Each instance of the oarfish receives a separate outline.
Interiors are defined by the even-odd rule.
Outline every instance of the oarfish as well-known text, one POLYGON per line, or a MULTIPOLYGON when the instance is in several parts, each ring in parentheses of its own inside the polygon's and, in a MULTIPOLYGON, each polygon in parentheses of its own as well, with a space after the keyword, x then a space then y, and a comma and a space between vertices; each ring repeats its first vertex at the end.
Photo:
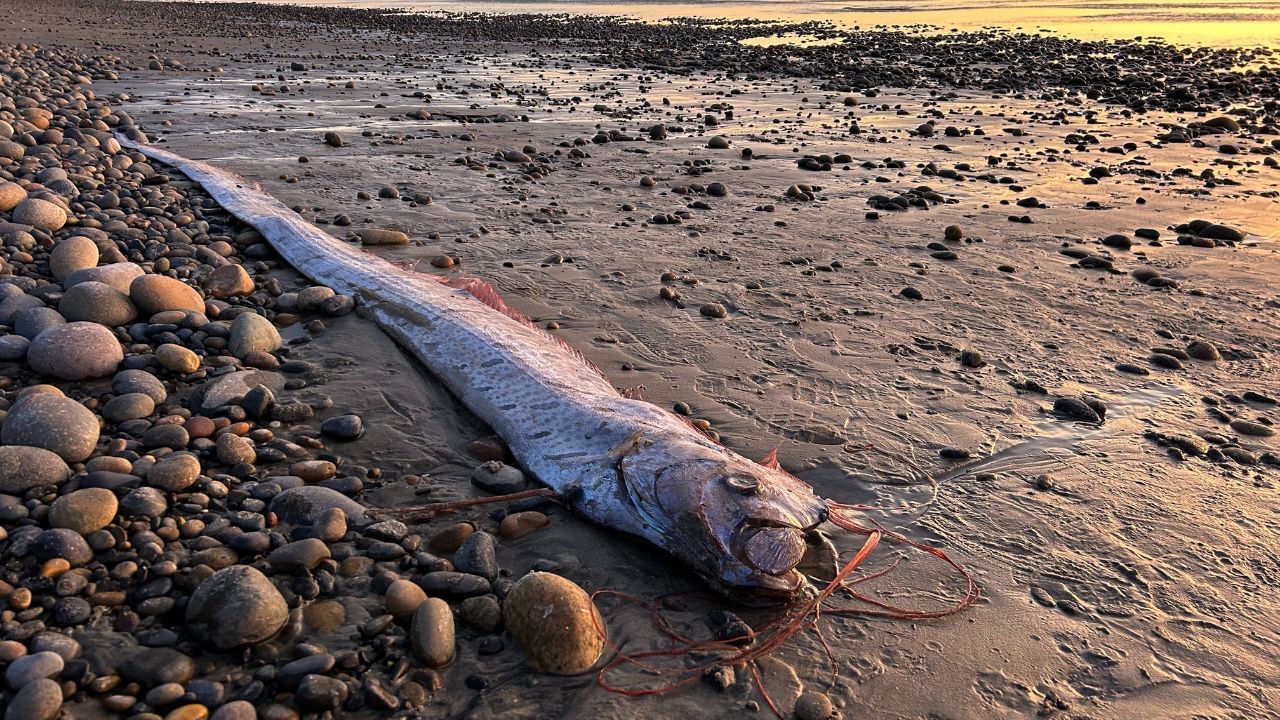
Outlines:
POLYGON ((791 600, 808 586, 796 567, 806 551, 805 534, 828 518, 829 509, 808 485, 783 471, 774 461, 753 462, 712 441, 682 418, 645 401, 623 396, 597 369, 553 335, 506 309, 489 286, 472 281, 466 290, 441 283, 435 276, 405 272, 320 230, 252 183, 216 167, 120 137, 121 144, 180 171, 204 188, 224 209, 258 230, 283 259, 311 280, 360 299, 378 325, 419 360, 475 414, 501 436, 522 468, 560 494, 574 511, 601 525, 637 536, 683 561, 721 592, 745 600, 791 600))

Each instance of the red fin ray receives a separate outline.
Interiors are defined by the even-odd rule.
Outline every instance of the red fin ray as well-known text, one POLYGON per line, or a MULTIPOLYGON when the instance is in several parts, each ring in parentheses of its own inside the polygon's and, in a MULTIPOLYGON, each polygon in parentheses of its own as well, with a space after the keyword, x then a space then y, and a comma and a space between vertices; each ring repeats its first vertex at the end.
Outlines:
MULTIPOLYGON (((498 292, 487 282, 478 278, 463 276, 445 277, 432 275, 435 279, 447 286, 464 291, 483 304, 525 326, 546 332, 544 328, 540 328, 529 317, 507 305, 498 292)), ((607 378, 601 370, 576 348, 570 345, 561 338, 550 333, 545 333, 570 355, 603 378, 607 378)))
POLYGON ((757 463, 762 466, 777 470, 783 470, 778 459, 778 449, 775 447, 757 463))

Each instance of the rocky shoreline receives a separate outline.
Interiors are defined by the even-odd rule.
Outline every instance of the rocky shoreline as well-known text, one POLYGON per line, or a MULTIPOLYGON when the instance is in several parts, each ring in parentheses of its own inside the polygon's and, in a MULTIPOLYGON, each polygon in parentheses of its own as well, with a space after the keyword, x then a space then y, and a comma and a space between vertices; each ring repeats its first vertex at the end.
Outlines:
MULTIPOLYGON (((919 489, 892 481, 921 446, 940 475, 1022 439, 1075 433, 1084 449, 1059 468, 1043 461, 955 475, 924 533, 978 565, 991 604, 949 626, 835 621, 840 684, 826 687, 824 648, 812 641, 759 668, 788 711, 805 720, 841 714, 1082 717, 1140 695, 1194 687, 1142 653, 1163 642, 1200 673, 1224 657, 1274 652, 1227 644, 1197 666, 1203 635, 1179 636, 1187 616, 1265 623, 1274 562, 1220 536, 1211 544, 1170 530, 1206 527, 1207 515, 1169 519, 1148 506, 1205 487, 1199 514, 1265 505, 1276 465, 1274 351, 1271 228, 1246 209, 1274 207, 1279 84, 1270 49, 1211 50, 988 33, 849 32, 814 24, 676 22, 662 27, 612 18, 449 16, 286 6, 54 0, 0 50, 0 684, 4 720, 98 717, 181 720, 358 716, 509 717, 766 714, 746 668, 721 668, 677 700, 606 696, 583 671, 603 651, 587 590, 620 586, 649 597, 700 587, 649 550, 591 528, 543 497, 426 519, 407 509, 418 502, 517 492, 531 486, 494 438, 409 363, 362 317, 358 300, 309 283, 182 175, 120 148, 115 133, 185 145, 249 167, 306 216, 415 270, 481 273, 616 376, 759 456, 782 443, 787 464, 829 496, 908 507, 919 489), (785 31, 839 41, 820 46, 752 47, 740 40, 785 31), (1164 566, 1148 525, 1181 540, 1192 569, 1164 566), (867 448, 906 445, 899 460, 877 465, 867 448), (927 679, 947 689, 902 694, 927 679)), ((648 615, 601 603, 611 630, 644 648, 656 637, 648 615)), ((678 607, 695 634, 740 622, 713 601, 678 607)), ((1255 693, 1219 677, 1215 710, 1244 712, 1255 693)), ((907 587, 937 587, 939 574, 907 565, 907 587)))
MULTIPOLYGON (((547 525, 536 498, 495 516, 492 525, 453 523, 425 538, 397 519, 381 519, 351 497, 385 480, 380 469, 343 462, 340 445, 365 433, 360 416, 292 398, 319 378, 319 368, 294 356, 296 348, 357 308, 353 298, 311 284, 281 264, 260 236, 221 210, 192 183, 121 149, 113 133, 144 138, 128 114, 93 96, 90 79, 111 77, 124 61, 21 47, 4 50, 0 190, 5 260, 0 282, 5 392, 0 467, 0 663, 4 668, 4 720, 50 720, 66 702, 131 717, 182 720, 298 717, 298 713, 415 710, 442 686, 437 671, 455 658, 454 611, 471 633, 500 648, 505 598, 514 582, 499 572, 495 547, 547 525), (350 649, 332 649, 315 640, 350 624, 342 598, 357 595, 377 599, 350 649), (286 345, 278 328, 304 328, 286 345)), ((559 672, 579 672, 598 658, 601 640, 576 612, 591 605, 578 587, 547 573, 533 572, 504 610, 530 619, 506 624, 513 636, 537 639, 529 657, 559 672), (532 616, 547 603, 566 612, 576 633, 548 642, 532 616)), ((490 460, 476 471, 475 483, 485 489, 512 492, 526 485, 522 473, 501 463, 502 447, 491 441, 476 446, 490 460)), ((488 681, 476 675, 466 681, 480 690, 488 681)))

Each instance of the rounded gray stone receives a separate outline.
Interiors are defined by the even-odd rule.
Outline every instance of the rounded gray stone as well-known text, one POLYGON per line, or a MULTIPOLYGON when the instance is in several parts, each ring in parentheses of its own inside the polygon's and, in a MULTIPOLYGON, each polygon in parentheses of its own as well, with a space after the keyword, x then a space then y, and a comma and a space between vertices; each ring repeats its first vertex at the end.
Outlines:
POLYGON ((278 331, 272 323, 264 317, 255 313, 243 313, 234 320, 231 327, 227 348, 235 356, 242 359, 252 352, 273 352, 281 347, 281 338, 278 331))
POLYGON ((226 650, 262 642, 273 636, 285 625, 289 615, 289 608, 283 597, 268 578, 255 568, 244 565, 236 565, 219 570, 203 582, 192 595, 186 609, 187 629, 198 638, 210 643, 217 649, 226 650))
POLYGON ((113 398, 103 406, 101 412, 103 417, 110 422, 118 423, 130 420, 146 418, 151 415, 155 408, 155 401, 150 395, 140 392, 124 393, 113 398))
POLYGON ((93 281, 78 284, 67 290, 59 303, 58 310, 68 321, 80 321, 91 322, 111 327, 125 325, 137 318, 137 310, 126 294, 104 283, 93 281))
POLYGON ((18 691, 27 685, 40 679, 51 679, 61 673, 64 667, 64 661, 62 657, 52 652, 45 651, 33 653, 19 658, 11 663, 5 672, 5 680, 9 687, 18 691))
POLYGON ((93 552, 83 537, 78 533, 72 530, 64 528, 53 528, 42 531, 32 542, 28 551, 41 562, 57 558, 65 559, 73 566, 79 566, 89 563, 93 558, 93 552))
POLYGON ((162 381, 154 375, 146 371, 138 369, 130 369, 121 371, 114 376, 112 383, 112 391, 120 395, 135 393, 141 393, 147 395, 157 404, 165 402, 168 398, 168 393, 162 381))
POLYGON ((120 262, 72 271, 63 281, 63 287, 67 289, 79 283, 95 281, 104 283, 128 295, 133 280, 145 274, 144 270, 138 265, 130 262, 120 262))
POLYGON ((88 458, 96 447, 99 438, 100 424, 97 416, 78 402, 66 397, 49 393, 34 393, 21 398, 10 410, 0 429, 0 440, 6 445, 18 445, 43 448, 53 452, 69 463, 80 462, 88 458))
POLYGON ((28 365, 38 373, 71 381, 112 375, 123 358, 123 350, 113 333, 104 326, 87 322, 72 322, 43 330, 32 342, 27 355, 28 365))
POLYGON ((51 720, 59 713, 63 700, 61 687, 58 683, 48 679, 39 679, 25 686, 12 698, 5 712, 4 720, 51 720))
POLYGON ((49 261, 50 271, 57 280, 62 281, 69 275, 77 270, 96 267, 99 261, 100 253, 96 243, 88 237, 80 236, 73 236, 57 243, 50 252, 49 261))
POLYGON ((419 662, 431 668, 443 667, 452 661, 455 651, 455 630, 452 611, 446 602, 438 598, 428 598, 415 611, 412 618, 409 634, 413 653, 419 662))
POLYGON ((66 320, 57 310, 43 306, 29 308, 20 312, 15 316, 13 324, 14 330, 17 334, 30 340, 35 338, 42 331, 50 327, 66 324, 66 320))
POLYGON ((275 513, 281 522, 297 525, 313 525, 325 510, 336 507, 343 511, 349 524, 357 527, 366 525, 369 521, 364 508, 360 503, 334 490, 316 485, 288 488, 274 497, 270 504, 270 511, 275 513))
POLYGON ((52 232, 61 229, 66 223, 68 219, 66 209, 54 202, 39 198, 29 198, 19 203, 14 209, 12 217, 14 222, 35 227, 52 232))
POLYGON ((167 508, 168 504, 163 492, 153 487, 140 487, 130 491, 119 503, 121 513, 127 517, 146 517, 150 518, 157 517, 163 514, 167 508))
POLYGON ((60 485, 70 477, 71 471, 64 460, 56 454, 42 448, 23 446, 2 446, 0 450, 0 494, 16 495, 20 496, 35 487, 60 485))
POLYGON ((16 361, 25 358, 31 341, 21 335, 5 335, 0 337, 0 361, 16 361))

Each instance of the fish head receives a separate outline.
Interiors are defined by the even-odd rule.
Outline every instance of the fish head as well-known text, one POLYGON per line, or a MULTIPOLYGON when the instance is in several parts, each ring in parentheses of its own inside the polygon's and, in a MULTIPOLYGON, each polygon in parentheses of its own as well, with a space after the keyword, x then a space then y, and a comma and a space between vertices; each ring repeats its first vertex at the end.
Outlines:
POLYGON ((806 534, 828 519, 828 508, 806 483, 778 468, 753 462, 713 443, 682 439, 655 443, 639 448, 621 459, 619 468, 640 514, 656 533, 656 542, 697 571, 717 590, 744 604, 762 605, 786 603, 804 594, 809 584, 796 568, 806 553, 806 534))

